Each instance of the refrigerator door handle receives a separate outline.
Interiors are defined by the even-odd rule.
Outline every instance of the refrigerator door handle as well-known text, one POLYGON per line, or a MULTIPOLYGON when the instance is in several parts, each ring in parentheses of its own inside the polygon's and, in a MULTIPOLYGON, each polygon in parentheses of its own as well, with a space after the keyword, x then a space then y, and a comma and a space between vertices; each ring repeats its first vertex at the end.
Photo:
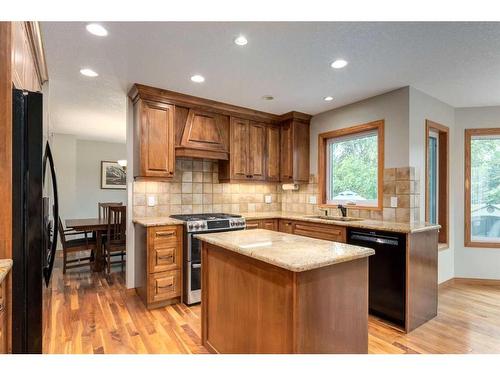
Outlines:
POLYGON ((56 254, 57 242, 58 238, 57 225, 59 218, 58 196, 57 185, 54 164, 49 142, 47 140, 43 161, 43 180, 45 183, 47 160, 49 163, 54 200, 53 209, 53 217, 54 223, 52 227, 51 226, 50 221, 44 229, 46 236, 50 236, 52 231, 53 235, 51 240, 50 237, 48 242, 50 246, 49 253, 47 257, 47 261, 43 269, 43 274, 46 286, 48 287, 54 264, 56 254))

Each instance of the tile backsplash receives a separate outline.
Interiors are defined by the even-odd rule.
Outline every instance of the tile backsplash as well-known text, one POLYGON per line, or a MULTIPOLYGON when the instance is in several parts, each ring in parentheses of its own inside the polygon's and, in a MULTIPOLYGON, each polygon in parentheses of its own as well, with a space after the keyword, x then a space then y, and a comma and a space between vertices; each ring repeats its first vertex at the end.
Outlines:
POLYGON ((233 213, 264 212, 281 211, 281 189, 279 184, 261 183, 219 183, 218 176, 218 161, 184 158, 177 158, 176 163, 176 170, 172 182, 134 181, 134 216, 141 217, 167 216, 173 214, 180 214, 220 212, 233 213), (151 207, 147 205, 147 200, 152 197, 156 200, 156 205, 151 207), (270 196, 271 203, 265 203, 265 196, 270 196))
MULTIPOLYGON (((172 214, 207 213, 213 212, 242 213, 282 211, 310 215, 319 214, 318 205, 319 200, 317 176, 311 175, 309 183, 300 185, 298 190, 282 190, 281 184, 248 182, 242 183, 218 183, 218 161, 184 158, 177 158, 175 176, 171 182, 134 181, 134 216, 141 217, 167 216, 172 214), (155 199, 156 205, 151 207, 147 205, 148 199, 155 199), (266 203, 266 196, 270 197, 270 203, 266 203)), ((389 168, 384 170, 383 199, 383 210, 348 209, 349 216, 380 220, 404 222, 419 222, 419 184, 418 173, 412 166, 403 168, 389 168), (398 197, 398 207, 393 209, 390 205, 391 197, 398 197)), ((331 210, 330 215, 338 215, 336 208, 331 210)))

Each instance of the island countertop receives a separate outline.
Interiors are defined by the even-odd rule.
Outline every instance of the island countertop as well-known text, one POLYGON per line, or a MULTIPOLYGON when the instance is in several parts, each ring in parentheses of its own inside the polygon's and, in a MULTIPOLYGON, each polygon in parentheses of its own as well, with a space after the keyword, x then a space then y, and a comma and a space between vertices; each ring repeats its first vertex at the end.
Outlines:
POLYGON ((195 237, 208 243, 288 270, 294 272, 301 272, 362 258, 375 254, 374 250, 369 248, 294 235, 262 229, 256 229, 249 231, 235 231, 201 234, 196 235, 195 237))

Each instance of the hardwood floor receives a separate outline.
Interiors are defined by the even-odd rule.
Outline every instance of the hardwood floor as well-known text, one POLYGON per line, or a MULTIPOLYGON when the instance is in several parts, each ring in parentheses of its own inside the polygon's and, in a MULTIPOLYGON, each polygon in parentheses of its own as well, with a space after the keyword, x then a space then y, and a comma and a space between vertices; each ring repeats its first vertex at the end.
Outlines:
MULTIPOLYGON (((47 313, 44 317, 44 353, 91 353, 100 354, 123 353, 208 353, 201 345, 200 318, 201 311, 200 306, 189 307, 179 304, 154 310, 146 310, 139 297, 126 291, 123 274, 118 269, 110 275, 91 273, 86 269, 69 271, 63 277, 59 257, 52 280, 52 289, 45 292, 45 305, 47 313)), ((406 335, 372 317, 369 321, 369 353, 500 353, 500 285, 483 285, 461 281, 440 288, 438 317, 406 335)))

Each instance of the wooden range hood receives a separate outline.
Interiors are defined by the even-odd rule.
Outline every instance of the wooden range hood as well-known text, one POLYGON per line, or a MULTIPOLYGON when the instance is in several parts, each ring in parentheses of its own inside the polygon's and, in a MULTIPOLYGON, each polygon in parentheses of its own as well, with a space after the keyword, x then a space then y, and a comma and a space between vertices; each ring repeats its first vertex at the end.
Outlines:
POLYGON ((135 104, 140 99, 147 102, 161 103, 174 106, 175 157, 184 157, 204 158, 222 160, 229 160, 230 150, 230 125, 231 117, 235 117, 262 123, 278 125, 290 118, 294 118, 308 122, 312 116, 296 112, 290 112, 280 116, 264 112, 220 102, 139 84, 134 84, 129 92, 129 96, 135 104))

